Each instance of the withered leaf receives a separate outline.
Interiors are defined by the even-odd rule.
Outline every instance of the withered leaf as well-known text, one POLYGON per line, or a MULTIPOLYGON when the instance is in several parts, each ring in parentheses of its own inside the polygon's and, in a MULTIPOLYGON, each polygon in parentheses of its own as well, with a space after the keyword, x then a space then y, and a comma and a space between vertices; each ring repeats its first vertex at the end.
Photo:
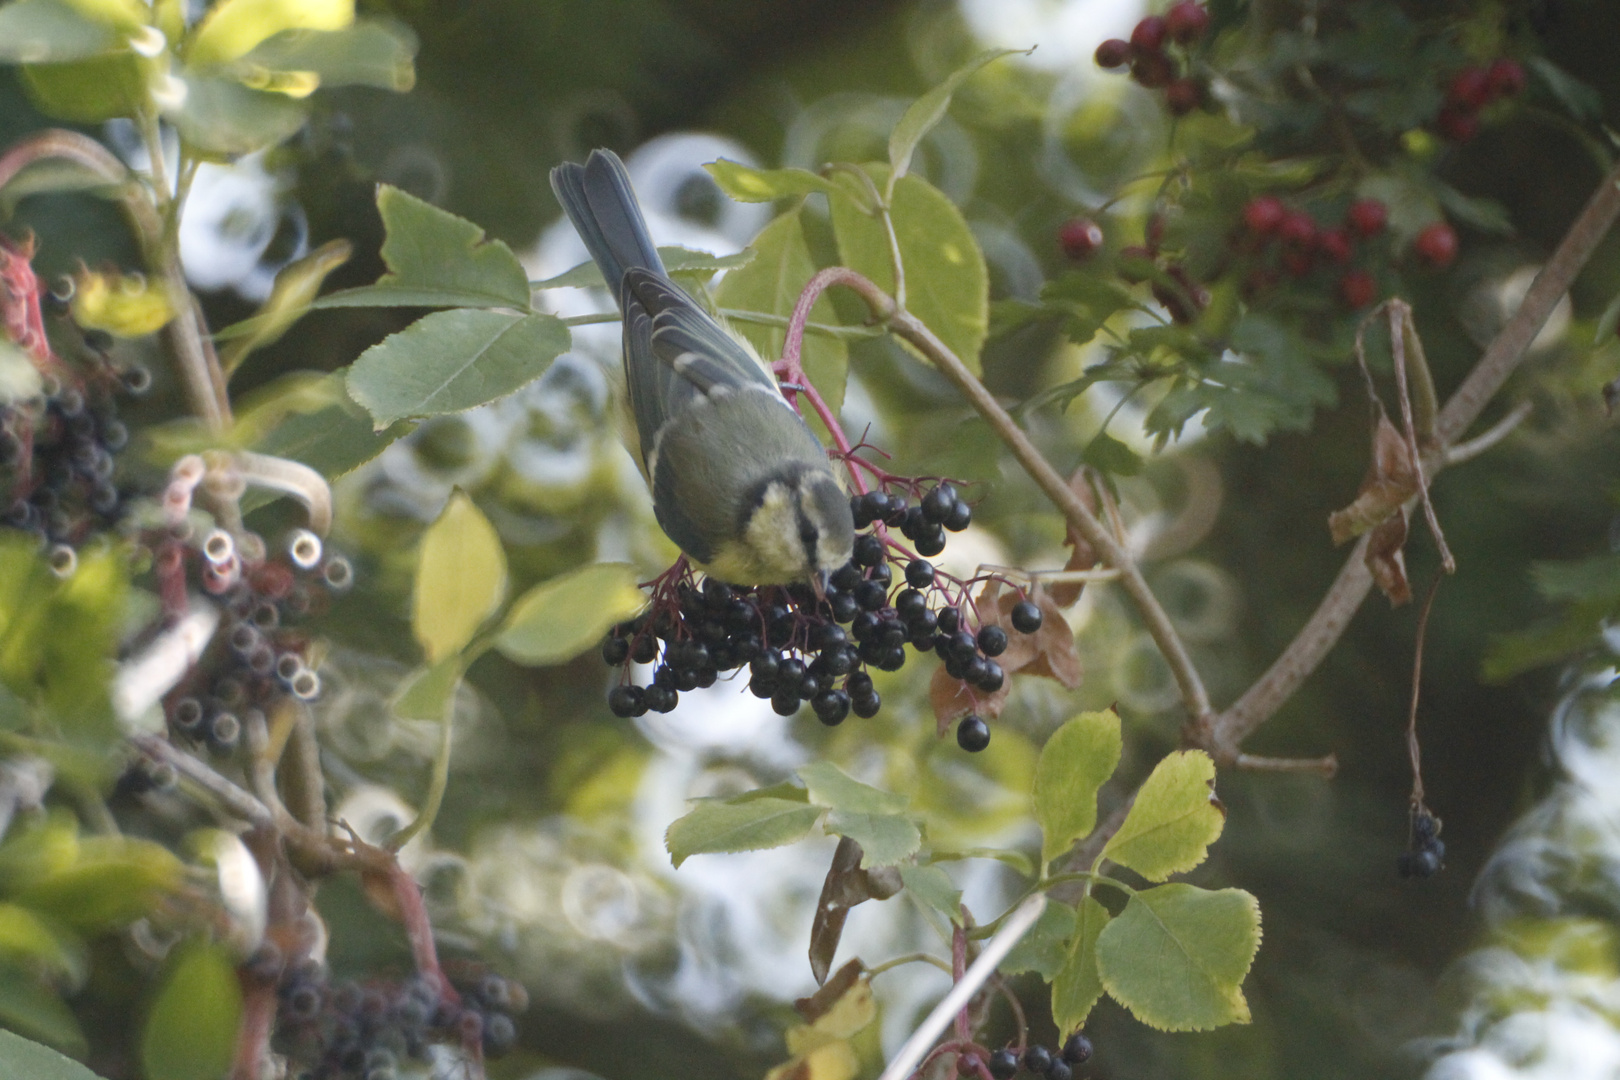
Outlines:
MULTIPOLYGON (((1070 547, 1070 556, 1063 568, 1067 571, 1091 570, 1098 563, 1098 558, 1090 543, 1069 522, 1065 543, 1070 547)), ((1098 511, 1098 501, 1090 480, 1088 467, 1082 466, 1068 479, 1069 486, 1087 508, 1095 515, 1098 511)), ((1084 582, 1056 582, 1049 587, 1049 594, 1059 606, 1065 608, 1073 606, 1078 600, 1084 587, 1084 582)))
POLYGON ((1409 499, 1418 493, 1418 480, 1407 441, 1379 405, 1372 440, 1372 458, 1355 500, 1348 506, 1329 515, 1329 523, 1334 544, 1341 544, 1384 523, 1409 499))
POLYGON ((930 698, 940 735, 944 735, 952 721, 973 711, 990 720, 1000 715, 1010 694, 1012 675, 1019 674, 1053 678, 1069 689, 1078 688, 1083 678, 1083 669, 1075 644, 1073 633, 1053 595, 1038 587, 1027 595, 1042 610, 1042 627, 1033 634, 1023 634, 1011 627, 1010 611, 1022 598, 1015 592, 1003 592, 1000 580, 986 581, 974 601, 984 625, 1000 625, 1008 634, 1008 648, 996 660, 1007 676, 1001 688, 989 695, 949 676, 942 665, 934 671, 930 686, 930 698))
POLYGON ((1408 534, 1408 523, 1404 508, 1398 508, 1397 512, 1372 530, 1365 556, 1365 563, 1381 591, 1390 599, 1392 606, 1399 606, 1411 601, 1412 595, 1404 564, 1403 548, 1408 534))
POLYGON ((860 843, 848 837, 842 837, 836 849, 819 898, 813 921, 809 955, 812 971, 818 983, 825 983, 832 960, 836 953, 849 909, 869 899, 886 899, 899 891, 898 872, 891 868, 883 868, 891 873, 869 872, 860 868, 863 852, 860 843))
POLYGON ((795 1000, 794 1007, 806 1024, 813 1024, 828 1012, 854 985, 864 970, 864 964, 857 958, 849 961, 821 985, 817 991, 808 997, 795 1000))

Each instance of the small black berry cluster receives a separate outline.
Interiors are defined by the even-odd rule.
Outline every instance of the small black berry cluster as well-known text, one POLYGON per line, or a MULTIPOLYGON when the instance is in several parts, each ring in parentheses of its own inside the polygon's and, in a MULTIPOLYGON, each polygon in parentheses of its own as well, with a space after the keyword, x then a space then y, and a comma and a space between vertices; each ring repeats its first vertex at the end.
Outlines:
POLYGON ((206 746, 215 754, 228 755, 238 747, 244 720, 254 713, 268 716, 287 695, 308 702, 319 695, 322 680, 310 661, 310 635, 299 624, 326 604, 330 593, 344 591, 353 583, 353 568, 344 556, 325 550, 318 536, 303 530, 296 531, 282 556, 245 560, 228 534, 218 529, 205 537, 195 551, 170 537, 159 546, 157 573, 172 592, 175 579, 183 585, 188 554, 200 556, 204 588, 222 595, 224 611, 220 626, 203 657, 165 700, 165 712, 172 732, 185 741, 206 746))
POLYGON ((1443 823, 1427 807, 1419 806, 1412 813, 1410 827, 1409 848, 1397 857, 1397 870, 1400 877, 1426 879, 1438 873, 1444 867, 1445 843, 1438 837, 1443 823))
POLYGON ((43 399, 0 408, 0 474, 5 500, 0 526, 28 533, 52 553, 52 562, 65 571, 73 565, 72 550, 93 534, 111 528, 119 519, 125 498, 115 482, 117 457, 129 442, 128 428, 118 419, 115 399, 109 388, 94 382, 71 386, 66 379, 48 375, 43 399))
MULTIPOLYGON (((988 695, 1002 688, 1006 674, 994 659, 1008 647, 1007 633, 999 626, 981 623, 967 596, 965 584, 937 570, 927 558, 944 550, 947 532, 967 529, 973 512, 949 483, 939 483, 913 504, 904 495, 873 491, 851 498, 857 534, 851 561, 831 574, 820 597, 809 585, 738 587, 708 577, 699 585, 686 576, 664 590, 655 582, 652 608, 632 622, 615 627, 603 644, 603 658, 611 667, 660 660, 647 687, 623 681, 608 693, 609 708, 621 718, 673 710, 680 692, 714 684, 722 674, 748 666, 750 691, 787 717, 808 701, 823 724, 838 725, 851 713, 867 719, 879 712, 882 702, 867 668, 897 672, 906 662, 906 648, 938 652, 951 676, 988 695), (888 535, 892 527, 913 545, 909 550, 888 535)), ((982 750, 989 742, 989 727, 972 715, 958 727, 958 742, 965 750, 982 750)), ((1022 633, 1038 631, 1043 617, 1037 605, 1024 600, 1011 609, 1011 624, 1022 633)))
POLYGON ((486 1059, 502 1057, 514 1047, 517 1034, 513 1016, 527 1009, 529 995, 521 984, 491 973, 456 983, 452 992, 446 993, 439 980, 421 975, 403 982, 329 983, 321 967, 309 961, 284 973, 278 988, 276 1047, 295 1067, 291 1074, 304 1080, 395 1080, 401 1061, 429 1061, 431 1045, 448 1043, 481 1050, 486 1059))
POLYGON ((1048 1080, 1071 1080, 1075 1068, 1087 1062, 1093 1056, 1093 1044, 1083 1033, 1075 1032, 1064 1044, 1060 1052, 1055 1054, 1046 1047, 1038 1044, 1027 1047, 1021 1056, 1016 1051, 1006 1048, 994 1052, 989 1056, 988 1069, 994 1080, 1011 1080, 1021 1069, 1030 1075, 1044 1077, 1048 1080))

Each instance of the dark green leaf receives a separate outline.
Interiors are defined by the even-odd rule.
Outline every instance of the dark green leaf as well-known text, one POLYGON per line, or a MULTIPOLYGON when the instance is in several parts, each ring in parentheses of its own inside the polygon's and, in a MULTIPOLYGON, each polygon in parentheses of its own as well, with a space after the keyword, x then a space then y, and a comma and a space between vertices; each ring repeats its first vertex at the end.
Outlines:
POLYGON ((1620 603, 1620 555, 1601 555, 1581 560, 1558 562, 1540 562, 1533 564, 1531 574, 1540 593, 1549 600, 1574 600, 1595 603, 1620 603))
POLYGON ((1585 121, 1598 119, 1603 113, 1603 96, 1591 85, 1577 78, 1542 56, 1532 54, 1525 61, 1532 72, 1540 78, 1554 96, 1575 119, 1585 121))
POLYGON ((337 292, 315 301, 316 308, 352 306, 503 307, 526 311, 530 301, 530 287, 522 265, 504 242, 486 238, 483 230, 473 223, 436 207, 386 183, 378 187, 377 204, 387 231, 381 254, 389 270, 374 286, 337 292))
MULTIPOLYGON (((81 1064, 47 1047, 8 1030, 0 1030, 0 1075, 17 1080, 98 1080, 97 1076, 81 1064)), ((7 1009, 8 993, 0 988, 0 1019, 17 1026, 30 1026, 27 1019, 16 1019, 29 1014, 7 1009)), ((85 1053, 84 1038, 70 1012, 57 1000, 55 1005, 65 1016, 58 1014, 52 1017, 53 1021, 71 1025, 80 1045, 78 1052, 85 1053)), ((0 985, 8 980, 0 979, 0 985)))
POLYGON ((1106 474, 1132 476, 1139 474, 1145 465, 1143 459, 1125 444, 1104 431, 1100 431, 1089 441, 1082 454, 1083 461, 1106 474))
POLYGON ((998 969, 1004 974, 1014 974, 1027 971, 1037 972, 1044 981, 1050 982, 1063 966, 1066 956, 1066 944, 1075 931, 1076 910, 1058 901, 1049 900, 1046 907, 1034 925, 1010 952, 998 969))
POLYGON ((145 1074, 153 1080, 216 1080, 231 1067, 242 1009, 242 997, 233 961, 223 945, 195 942, 176 948, 169 959, 161 990, 152 1006, 141 1038, 140 1055, 145 1074))
POLYGON ((1437 182, 1433 189, 1436 197, 1449 216, 1480 231, 1503 235, 1511 235, 1515 230, 1506 208, 1495 199, 1465 195, 1449 185, 1437 182))
POLYGON ((757 169, 724 158, 703 166, 725 194, 737 201, 750 203, 775 201, 779 199, 818 193, 830 194, 833 190, 831 182, 816 173, 797 168, 757 169))
POLYGON ((91 20, 62 0, 17 0, 0 7, 0 63, 22 63, 29 64, 80 60, 108 52, 122 43, 113 27, 91 20))
POLYGON ((827 809, 797 801, 773 798, 760 798, 741 803, 701 802, 690 812, 670 825, 665 837, 666 846, 676 867, 693 854, 750 851, 782 846, 798 841, 809 833, 827 809))
POLYGON ((555 316, 462 308, 431 314, 362 353, 349 370, 347 385, 352 398, 370 412, 379 431, 399 420, 466 410, 503 397, 541 375, 553 360, 570 347, 569 329, 555 316))

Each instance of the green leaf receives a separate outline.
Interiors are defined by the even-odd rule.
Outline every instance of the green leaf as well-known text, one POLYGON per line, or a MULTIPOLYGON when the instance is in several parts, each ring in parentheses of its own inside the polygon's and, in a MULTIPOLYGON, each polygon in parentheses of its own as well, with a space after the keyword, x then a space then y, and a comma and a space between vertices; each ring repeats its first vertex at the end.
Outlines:
POLYGON ((1547 599, 1555 601, 1568 600, 1588 602, 1620 603, 1620 556, 1609 554, 1579 560, 1533 563, 1531 575, 1539 592, 1547 599))
POLYGON ((725 194, 736 201, 748 203, 771 202, 780 199, 817 193, 830 194, 835 190, 831 182, 816 173, 800 168, 759 169, 723 158, 703 166, 725 194))
POLYGON ((231 79, 188 73, 183 78, 186 93, 178 105, 165 111, 165 117, 175 125, 183 142, 191 149, 212 156, 227 157, 249 153, 278 144, 298 131, 307 119, 310 104, 279 93, 253 89, 231 79))
MULTIPOLYGON (((84 1066, 48 1048, 10 1031, 0 1030, 0 1075, 22 1080, 98 1080, 97 1076, 84 1066)), ((0 1015, 4 1015, 4 1006, 0 1003, 0 1015)))
POLYGON ((610 627, 633 616, 646 605, 647 599, 638 586, 636 568, 624 563, 600 563, 577 568, 533 587, 512 606, 494 643, 497 649, 514 662, 532 666, 552 665, 567 661, 597 644, 610 627))
POLYGON ((527 311, 530 305, 530 290, 526 272, 506 243, 487 238, 480 226, 385 183, 378 188, 377 203, 387 233, 380 253, 389 271, 372 287, 335 292, 315 302, 317 308, 355 306, 504 307, 527 311))
POLYGON ((506 596, 506 558, 498 533, 466 494, 456 489, 438 518, 421 537, 413 593, 412 630, 431 665, 461 652, 506 596))
POLYGON ((1511 235, 1515 230, 1506 208, 1495 199, 1465 195, 1446 183, 1436 183, 1433 190, 1438 200, 1451 217, 1478 230, 1499 235, 1511 235))
POLYGON ((853 779, 829 761, 819 761, 798 770, 798 776, 806 785, 811 801, 827 807, 858 813, 873 814, 894 814, 904 810, 908 802, 906 797, 873 787, 853 779))
POLYGON ((570 348, 568 328, 555 316, 460 308, 431 314, 366 350, 350 367, 347 383, 351 396, 371 413, 378 431, 399 420, 466 410, 501 398, 541 375, 555 358, 570 348))
POLYGON ((95 932, 121 928, 139 918, 153 913, 165 898, 180 891, 186 868, 174 854, 155 842, 120 836, 83 837, 78 843, 76 857, 70 865, 51 867, 13 895, 16 900, 80 931, 95 932))
POLYGON ((1103 431, 1099 431, 1088 443, 1082 454, 1082 461, 1101 471, 1112 475, 1135 476, 1141 472, 1145 464, 1141 456, 1132 450, 1126 444, 1103 431))
POLYGON ((1107 843, 1098 859, 1114 861, 1154 881, 1161 881, 1170 875, 1192 869, 1205 859, 1208 846, 1220 835, 1225 819, 1224 810, 1213 796, 1214 763, 1203 750, 1176 751, 1162 759, 1140 789, 1122 827, 1107 843))
POLYGON ((787 799, 761 798, 737 804, 722 802, 700 802, 686 815, 672 823, 666 832, 665 844, 677 869, 685 859, 695 854, 750 851, 778 847, 798 841, 808 834, 820 817, 826 812, 825 808, 787 799))
POLYGON ((960 902, 961 893, 949 876, 937 866, 921 866, 905 865, 898 868, 904 886, 916 900, 954 922, 961 922, 960 902))
POLYGON ((895 183, 907 175, 915 149, 922 139, 944 116, 955 92, 965 80, 989 63, 1001 57, 1025 50, 994 49, 981 52, 915 101, 908 107, 891 133, 888 144, 889 161, 892 172, 888 182, 888 191, 892 193, 895 183))
MULTIPOLYGON (((981 370, 979 354, 988 332, 988 274, 982 252, 960 211, 936 188, 916 176, 907 176, 894 185, 890 211, 906 277, 906 303, 908 310, 932 330, 976 375, 981 370)), ((889 241, 881 220, 862 212, 852 179, 839 175, 840 193, 831 200, 833 224, 841 261, 892 294, 894 290, 894 274, 889 241)), ((867 165, 865 169, 881 182, 887 172, 883 165, 867 165)))
POLYGON ((1259 905, 1251 894, 1239 889, 1208 891, 1179 882, 1135 893, 1119 916, 1102 929, 1095 946, 1102 983, 1111 995, 1148 1026, 1171 1031, 1206 1030, 1229 1023, 1248 1023, 1251 1015, 1240 986, 1258 949, 1261 933, 1259 905))
POLYGON ((309 71, 317 74, 323 87, 363 85, 401 92, 412 90, 415 80, 414 59, 419 45, 413 32, 405 25, 388 20, 364 19, 342 30, 287 30, 266 39, 236 62, 242 68, 261 68, 276 71, 309 71))
POLYGON ((114 28, 86 17, 61 0, 17 0, 0 7, 0 63, 21 63, 28 64, 79 60, 105 53, 120 46, 121 38, 114 28))
POLYGON ((1103 992, 1096 951, 1098 937, 1111 919, 1108 912, 1093 896, 1086 895, 1076 910, 1073 933, 1067 944, 1066 951, 1061 968, 1052 980, 1052 1012, 1054 1021, 1060 1033, 1073 1031, 1080 1028, 1103 992))
POLYGON ((62 980, 71 985, 81 984, 88 973, 88 961, 82 942, 53 928, 30 909, 12 903, 0 903, 0 954, 4 963, 18 965, 62 980))
POLYGON ((82 192, 109 198, 118 197, 122 185, 109 181, 103 174, 73 160, 51 157, 34 161, 16 172, 0 191, 0 216, 9 217, 23 199, 35 194, 56 194, 72 192, 82 192))
POLYGON ((957 861, 973 858, 992 859, 1001 862, 1023 877, 1034 877, 1036 868, 1032 860, 1022 852, 1017 850, 979 847, 954 850, 933 849, 928 857, 931 862, 957 861))
MULTIPOLYGON (((755 251, 750 247, 734 254, 722 256, 677 246, 667 246, 657 248, 667 271, 673 276, 686 275, 706 279, 721 270, 729 270, 748 265, 755 257, 755 251)), ((605 288, 606 284, 599 267, 592 261, 585 261, 554 277, 530 283, 530 289, 541 290, 561 288, 605 288)))
POLYGON ((187 44, 187 61, 201 65, 223 63, 241 57, 266 40, 287 30, 340 30, 354 23, 354 0, 222 0, 212 6, 207 15, 190 35, 187 44))
POLYGON ((1620 292, 1617 292, 1604 309, 1597 322, 1593 338, 1594 344, 1599 345, 1603 344, 1609 336, 1615 333, 1617 325, 1620 325, 1620 292))
MULTIPOLYGON (((137 57, 126 52, 61 63, 25 64, 21 70, 23 85, 32 103, 43 112, 57 119, 85 123, 99 123, 112 118, 133 116, 148 102, 148 84, 137 57)), ((0 7, 0 13, 12 9, 0 7)))
POLYGON ((1119 716, 1110 710, 1081 713, 1060 727, 1048 738, 1037 763, 1034 790, 1035 816, 1042 829, 1042 860, 1047 863, 1067 851, 1073 842, 1092 833, 1097 819, 1097 793, 1117 767, 1123 749, 1119 716))
POLYGON ((392 701, 391 707, 394 715, 402 719, 432 721, 443 721, 464 672, 467 658, 458 653, 446 657, 438 662, 412 672, 392 701))
MULTIPOLYGON (((818 270, 804 233, 798 207, 770 221, 749 245, 757 256, 748 266, 728 273, 718 286, 716 300, 718 306, 789 317, 806 283, 818 270)), ((847 380, 848 350, 844 341, 808 333, 803 339, 802 362, 811 381, 836 416, 841 409, 847 380)), ((784 327, 735 322, 732 329, 750 342, 768 363, 780 359, 786 335, 784 327)), ((835 324, 840 322, 829 297, 823 295, 811 309, 810 320, 835 324)), ((807 415, 813 427, 817 422, 807 415)))
POLYGON ((90 1080, 94 1075, 76 1062, 55 1054, 56 1050, 79 1057, 88 1054, 88 1041, 77 1019, 56 991, 16 968, 0 967, 0 1041, 0 1076, 45 1080, 90 1080), (36 1040, 56 1049, 46 1050, 28 1039, 36 1040))
MULTIPOLYGON (((311 385, 296 385, 299 380, 289 379, 296 387, 289 400, 263 400, 263 414, 251 408, 238 413, 238 425, 251 424, 259 434, 250 435, 245 447, 261 453, 299 461, 332 480, 370 461, 398 439, 410 433, 416 426, 413 421, 398 421, 378 431, 369 416, 346 392, 346 371, 340 370, 311 385)), ((253 487, 242 500, 245 511, 274 500, 276 493, 253 487)), ((275 383, 260 392, 276 394, 275 383)))
POLYGON ((336 240, 327 243, 305 256, 285 266, 276 274, 271 293, 254 316, 213 334, 214 341, 231 343, 219 354, 227 379, 252 351, 275 343, 307 312, 327 276, 346 262, 352 253, 352 246, 345 240, 336 240))
POLYGON ((231 956, 223 945, 195 942, 173 950, 161 990, 153 1004, 141 1037, 140 1056, 148 1080, 216 1080, 231 1067, 242 1009, 242 995, 231 956))
POLYGON ((862 846, 861 868, 893 865, 911 857, 920 847, 921 835, 916 823, 909 815, 897 814, 870 813, 840 809, 833 809, 824 824, 825 831, 855 840, 862 846))
POLYGON ((1030 971, 1036 972, 1045 981, 1049 982, 1057 975, 1065 960, 1065 944, 1075 931, 1076 909, 1060 902, 1050 900, 1034 925, 1008 954, 999 969, 1004 975, 1030 971))
POLYGON ((1604 104, 1601 93, 1589 84, 1577 78, 1542 56, 1531 56, 1526 58, 1526 64, 1545 84, 1554 96, 1574 118, 1581 121, 1595 120, 1603 116, 1604 104))

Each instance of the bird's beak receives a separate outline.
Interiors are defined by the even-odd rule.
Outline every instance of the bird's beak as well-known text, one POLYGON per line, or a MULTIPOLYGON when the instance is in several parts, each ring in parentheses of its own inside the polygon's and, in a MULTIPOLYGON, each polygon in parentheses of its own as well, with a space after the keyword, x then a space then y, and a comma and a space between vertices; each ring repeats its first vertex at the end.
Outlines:
POLYGON ((818 570, 811 575, 810 583, 819 604, 825 602, 829 581, 829 572, 825 570, 818 570))

